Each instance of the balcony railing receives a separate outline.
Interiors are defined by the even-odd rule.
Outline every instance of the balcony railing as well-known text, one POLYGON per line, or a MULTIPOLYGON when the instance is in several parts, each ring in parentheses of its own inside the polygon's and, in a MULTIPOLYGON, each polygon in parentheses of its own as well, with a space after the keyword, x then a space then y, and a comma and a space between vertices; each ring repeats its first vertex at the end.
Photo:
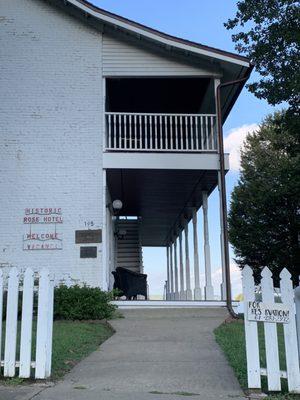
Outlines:
POLYGON ((105 112, 106 124, 106 150, 111 151, 141 151, 154 152, 158 151, 165 152, 217 152, 216 114, 173 114, 123 113, 105 112))

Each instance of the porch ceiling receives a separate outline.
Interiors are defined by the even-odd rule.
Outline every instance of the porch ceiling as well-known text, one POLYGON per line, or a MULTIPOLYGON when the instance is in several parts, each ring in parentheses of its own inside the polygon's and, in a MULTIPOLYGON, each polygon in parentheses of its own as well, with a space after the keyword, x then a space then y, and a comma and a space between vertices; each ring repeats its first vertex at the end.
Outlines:
POLYGON ((116 169, 112 170, 107 170, 107 183, 111 196, 112 200, 121 199, 123 203, 123 208, 120 215, 125 216, 138 216, 142 217, 142 246, 165 246, 172 231, 180 229, 180 219, 184 215, 191 220, 193 206, 199 208, 202 203, 201 194, 202 190, 210 192, 217 186, 217 171, 195 170, 153 170, 116 169))

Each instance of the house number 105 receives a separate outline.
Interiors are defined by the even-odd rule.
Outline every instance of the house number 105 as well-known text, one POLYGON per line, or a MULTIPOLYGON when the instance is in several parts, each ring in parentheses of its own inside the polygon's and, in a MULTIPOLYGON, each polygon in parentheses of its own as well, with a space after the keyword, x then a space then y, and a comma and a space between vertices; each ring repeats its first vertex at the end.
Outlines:
POLYGON ((85 221, 84 223, 85 227, 89 227, 87 228, 92 227, 94 226, 94 221, 85 221))

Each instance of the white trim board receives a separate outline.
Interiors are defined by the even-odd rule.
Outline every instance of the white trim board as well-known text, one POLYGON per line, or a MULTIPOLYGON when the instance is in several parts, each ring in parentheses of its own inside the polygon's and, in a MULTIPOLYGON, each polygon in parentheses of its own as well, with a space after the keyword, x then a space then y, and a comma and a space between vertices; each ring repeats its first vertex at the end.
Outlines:
POLYGON ((239 65, 247 68, 250 66, 249 62, 234 57, 229 54, 221 54, 217 51, 201 48, 181 42, 177 41, 174 39, 162 36, 163 34, 152 32, 142 27, 137 26, 130 23, 122 20, 118 18, 101 13, 101 10, 94 10, 77 0, 67 0, 67 2, 73 5, 83 11, 88 15, 95 17, 97 19, 118 27, 125 29, 128 31, 155 41, 162 43, 167 46, 171 46, 176 48, 196 54, 204 56, 239 65))
MULTIPOLYGON (((120 309, 144 309, 167 308, 221 308, 219 307, 226 308, 226 301, 177 301, 151 300, 147 301, 141 300, 118 300, 110 302, 118 307, 120 309)), ((232 307, 237 307, 239 302, 234 302, 232 307)))
MULTIPOLYGON (((103 157, 103 168, 108 169, 154 169, 197 170, 219 170, 219 155, 216 153, 200 153, 196 154, 192 153, 187 153, 183 154, 177 153, 158 153, 136 152, 104 152, 103 157)), ((225 169, 229 171, 229 155, 225 154, 225 169)))

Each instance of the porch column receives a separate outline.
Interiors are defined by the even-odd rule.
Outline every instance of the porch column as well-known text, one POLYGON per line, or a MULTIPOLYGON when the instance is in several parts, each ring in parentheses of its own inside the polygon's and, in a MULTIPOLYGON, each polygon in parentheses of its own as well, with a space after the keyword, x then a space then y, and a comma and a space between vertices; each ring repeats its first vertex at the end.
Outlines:
POLYGON ((213 300, 214 298, 214 292, 212 284, 211 270, 210 247, 209 240, 208 217, 208 199, 207 192, 202 192, 202 202, 203 216, 204 238, 204 248, 205 270, 205 278, 206 282, 205 287, 205 299, 208 300, 213 300))
POLYGON ((222 277, 221 290, 221 298, 222 300, 226 300, 226 278, 225 269, 224 242, 224 231, 223 226, 222 211, 222 207, 221 186, 221 180, 220 171, 218 171, 218 189, 219 193, 220 219, 220 238, 221 258, 222 277))
POLYGON ((102 190, 103 190, 102 194, 102 198, 103 204, 102 202, 103 211, 102 218, 103 222, 102 231, 102 273, 100 277, 100 286, 103 291, 107 291, 109 288, 108 284, 109 266, 107 254, 107 247, 108 243, 107 238, 107 206, 106 208, 107 202, 107 180, 106 169, 103 170, 102 181, 102 190))
POLYGON ((184 267, 183 258, 182 239, 182 231, 180 231, 179 236, 179 260, 180 278, 180 300, 186 300, 186 294, 184 288, 184 267))
POLYGON ((169 300, 170 296, 170 270, 169 253, 169 247, 167 244, 166 248, 167 262, 167 277, 166 294, 166 300, 169 300))
POLYGON ((178 280, 178 271, 177 254, 177 238, 175 238, 174 243, 174 271, 175 279, 174 281, 175 285, 174 298, 175 300, 179 300, 178 280))
POLYGON ((200 276, 199 265, 198 243, 197 222, 197 211, 195 208, 193 211, 193 234, 194 254, 194 277, 195 283, 194 296, 194 300, 201 300, 200 276))
POLYGON ((174 278, 173 267, 173 245, 171 241, 170 246, 170 300, 174 300, 174 281, 173 276, 174 278))
POLYGON ((189 252, 188 233, 188 224, 187 222, 184 229, 185 233, 185 243, 186 269, 186 300, 193 300, 193 296, 191 288, 190 271, 190 265, 189 252))

